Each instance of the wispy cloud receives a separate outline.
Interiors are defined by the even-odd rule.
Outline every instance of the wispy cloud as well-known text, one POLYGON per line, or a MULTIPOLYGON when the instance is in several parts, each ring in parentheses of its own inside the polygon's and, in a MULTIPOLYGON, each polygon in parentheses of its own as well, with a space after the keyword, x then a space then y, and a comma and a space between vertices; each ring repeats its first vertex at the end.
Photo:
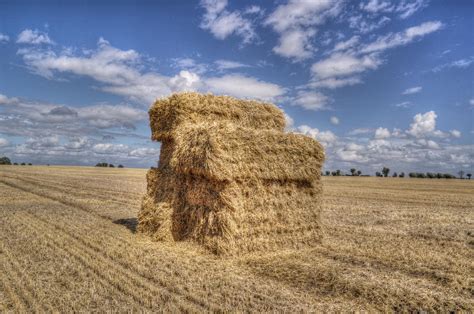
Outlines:
POLYGON ((403 95, 409 95, 418 93, 422 91, 422 87, 420 86, 415 86, 417 87, 412 87, 407 89, 402 92, 403 95))

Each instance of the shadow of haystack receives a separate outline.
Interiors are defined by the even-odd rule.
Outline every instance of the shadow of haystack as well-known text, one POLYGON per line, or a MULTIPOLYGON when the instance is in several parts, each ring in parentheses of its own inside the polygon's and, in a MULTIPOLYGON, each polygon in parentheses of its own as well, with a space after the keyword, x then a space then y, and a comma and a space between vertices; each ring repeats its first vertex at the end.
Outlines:
POLYGON ((222 96, 204 95, 196 93, 181 93, 155 102, 149 113, 153 140, 161 142, 160 160, 157 168, 150 169, 147 175, 147 193, 143 200, 142 208, 139 214, 138 231, 151 235, 154 239, 172 241, 189 240, 197 242, 216 254, 237 254, 262 250, 269 251, 318 245, 321 240, 320 218, 322 186, 320 180, 321 167, 324 160, 324 151, 321 145, 313 139, 299 134, 285 133, 285 120, 283 112, 274 105, 222 96))
POLYGON ((113 221, 114 224, 117 224, 125 226, 128 229, 133 233, 135 233, 137 229, 138 222, 137 218, 125 218, 121 219, 118 219, 113 221))

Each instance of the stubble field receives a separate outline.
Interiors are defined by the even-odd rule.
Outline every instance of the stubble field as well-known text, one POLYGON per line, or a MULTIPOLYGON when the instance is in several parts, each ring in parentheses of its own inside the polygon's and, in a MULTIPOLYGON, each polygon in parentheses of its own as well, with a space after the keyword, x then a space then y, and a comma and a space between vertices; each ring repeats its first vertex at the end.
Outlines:
POLYGON ((205 311, 304 311, 396 311, 425 310, 438 311, 474 309, 474 182, 468 180, 324 177, 324 201, 323 224, 325 236, 322 246, 313 249, 225 258, 216 257, 189 243, 170 244, 153 242, 135 232, 137 214, 142 196, 145 192, 145 169, 105 169, 78 167, 0 166, 0 311, 144 311, 165 310, 198 312, 205 311))

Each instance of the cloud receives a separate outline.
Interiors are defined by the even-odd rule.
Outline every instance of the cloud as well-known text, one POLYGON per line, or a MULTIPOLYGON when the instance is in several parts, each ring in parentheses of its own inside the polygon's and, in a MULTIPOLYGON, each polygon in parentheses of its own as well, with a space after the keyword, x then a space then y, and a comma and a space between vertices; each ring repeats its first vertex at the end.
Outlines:
POLYGON ((222 70, 220 71, 226 70, 240 68, 245 67, 249 67, 249 65, 234 61, 228 60, 218 60, 214 62, 216 65, 218 70, 222 70))
POLYGON ((311 68, 312 73, 318 78, 323 79, 345 76, 362 73, 370 69, 376 69, 382 62, 374 56, 369 55, 358 57, 347 54, 335 53, 328 58, 313 64, 311 68))
POLYGON ((2 33, 0 33, 0 43, 5 43, 9 41, 10 40, 9 36, 2 33))
POLYGON ((148 157, 154 157, 159 156, 160 150, 155 148, 137 148, 139 149, 135 149, 129 152, 129 156, 134 157, 141 157, 139 158, 148 157))
POLYGON ((360 8, 365 11, 372 13, 389 12, 393 11, 394 8, 389 1, 371 0, 368 1, 368 2, 360 4, 360 8))
POLYGON ((429 21, 413 27, 407 28, 405 31, 393 34, 393 33, 377 38, 375 41, 363 47, 360 52, 365 53, 380 52, 392 48, 405 45, 412 42, 417 39, 441 29, 443 25, 440 21, 429 21))
POLYGON ((461 132, 458 130, 454 130, 456 129, 452 130, 451 129, 450 133, 452 137, 459 138, 461 137, 461 132))
POLYGON ((352 130, 347 134, 350 135, 361 135, 366 134, 372 132, 372 130, 368 128, 357 128, 352 130))
POLYGON ((474 98, 472 98, 469 100, 469 104, 472 106, 470 107, 474 107, 474 98))
POLYGON ((200 4, 206 10, 201 25, 200 25, 202 29, 208 30, 218 39, 222 40, 233 34, 241 37, 244 44, 250 43, 257 38, 252 21, 246 18, 238 11, 229 12, 225 9, 227 5, 227 0, 202 0, 200 4))
POLYGON ((10 144, 8 140, 4 138, 0 138, 0 147, 4 147, 9 145, 10 144))
MULTIPOLYGON (((241 75, 225 75, 221 77, 203 77, 189 69, 184 69, 174 76, 166 76, 156 72, 143 72, 144 62, 144 57, 134 50, 122 50, 111 46, 109 42, 101 38, 98 42, 98 48, 83 54, 74 55, 67 51, 55 52, 49 49, 20 49, 18 52, 32 72, 49 79, 53 79, 68 73, 76 75, 89 77, 102 84, 98 87, 103 91, 126 97, 132 101, 148 106, 157 98, 166 96, 174 92, 187 91, 213 92, 241 97, 271 100, 285 93, 283 88, 275 84, 265 82, 253 77, 241 75)), ((175 59, 175 66, 194 68, 199 66, 192 58, 175 59)), ((220 66, 237 66, 237 63, 221 62, 220 66)))
POLYGON ((335 125, 338 125, 340 123, 339 118, 335 117, 337 116, 333 116, 330 118, 330 122, 335 125))
POLYGON ((55 43, 49 38, 49 37, 47 33, 41 32, 38 30, 25 29, 18 35, 16 43, 29 44, 36 45, 45 44, 50 45, 55 43))
POLYGON ((191 58, 175 58, 171 60, 173 60, 174 64, 173 66, 179 69, 183 69, 200 74, 204 73, 208 70, 208 66, 206 64, 195 62, 197 61, 191 58))
POLYGON ((35 137, 43 136, 47 137, 53 134, 60 136, 75 137, 81 137, 92 136, 101 137, 107 135, 112 135, 108 132, 119 130, 128 132, 135 129, 136 124, 147 120, 147 111, 124 105, 112 105, 104 104, 79 107, 74 108, 69 106, 31 101, 15 98, 8 98, 2 94, 2 110, 0 110, 0 133, 6 134, 12 136, 35 137))
POLYGON ((469 67, 474 61, 474 57, 469 57, 471 58, 466 58, 457 60, 447 63, 437 66, 431 71, 435 72, 439 72, 445 69, 453 68, 464 69, 469 67))
POLYGON ((325 110, 329 109, 327 105, 332 101, 329 97, 319 92, 305 91, 299 91, 294 101, 294 104, 302 107, 309 110, 319 111, 320 110, 325 110))
POLYGON ((409 17, 419 10, 426 6, 428 2, 427 0, 413 0, 415 1, 404 0, 398 5, 395 11, 399 13, 399 17, 403 19, 405 19, 409 17))
POLYGON ((385 139, 390 137, 391 135, 390 131, 386 128, 385 128, 380 127, 376 129, 375 134, 375 139, 385 139))
POLYGON ((420 113, 414 116, 413 121, 407 133, 415 137, 421 137, 432 134, 435 131, 437 114, 433 111, 430 111, 423 114, 420 113))
POLYGON ((244 98, 252 98, 270 101, 272 101, 277 97, 282 95, 286 92, 283 88, 276 84, 261 81, 257 79, 239 74, 233 74, 231 75, 225 75, 221 77, 212 77, 205 80, 205 82, 207 89, 215 93, 229 95, 244 98))
POLYGON ((340 13, 342 5, 342 1, 331 0, 311 1, 290 0, 288 3, 280 5, 266 18, 263 25, 271 26, 280 36, 278 45, 272 49, 275 53, 284 57, 300 60, 308 58, 313 55, 314 49, 310 42, 311 38, 316 34, 315 26, 322 24, 327 18, 336 16, 340 13))
POLYGON ((314 49, 309 41, 311 37, 315 34, 315 31, 311 29, 305 31, 298 29, 287 31, 280 36, 278 45, 273 48, 273 51, 277 54, 284 57, 290 58, 294 58, 300 60, 308 58, 312 56, 314 49))
POLYGON ((403 95, 409 95, 418 93, 422 91, 422 87, 420 86, 415 86, 417 87, 413 87, 409 88, 402 92, 403 95))
POLYGON ((355 15, 348 18, 349 26, 350 28, 354 29, 360 33, 362 34, 366 34, 380 28, 384 26, 392 20, 389 17, 385 16, 380 17, 377 21, 368 20, 364 17, 365 16, 361 14, 359 15, 355 15))
POLYGON ((411 106, 412 105, 410 101, 403 101, 405 102, 398 103, 393 106, 397 107, 402 108, 407 108, 411 106))
POLYGON ((306 125, 302 125, 298 127, 294 130, 298 133, 300 133, 313 138, 319 141, 325 146, 331 146, 337 139, 337 137, 333 132, 329 131, 320 131, 320 130, 316 128, 312 128, 306 125))

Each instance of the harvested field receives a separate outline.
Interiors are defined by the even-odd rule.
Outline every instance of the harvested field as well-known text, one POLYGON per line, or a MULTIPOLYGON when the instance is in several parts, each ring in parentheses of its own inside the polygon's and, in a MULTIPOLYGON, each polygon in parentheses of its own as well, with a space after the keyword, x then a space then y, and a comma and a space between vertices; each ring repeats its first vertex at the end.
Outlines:
POLYGON ((421 309, 445 312, 449 310, 474 310, 474 296, 474 181, 424 179, 324 177, 324 208, 321 221, 325 236, 320 247, 266 254, 250 254, 234 257, 220 258, 191 243, 183 242, 172 243, 152 242, 148 237, 135 233, 142 196, 146 189, 145 169, 107 169, 79 167, 0 166, 0 311, 132 311, 136 310, 203 311, 342 311, 357 310, 380 311, 421 309))

